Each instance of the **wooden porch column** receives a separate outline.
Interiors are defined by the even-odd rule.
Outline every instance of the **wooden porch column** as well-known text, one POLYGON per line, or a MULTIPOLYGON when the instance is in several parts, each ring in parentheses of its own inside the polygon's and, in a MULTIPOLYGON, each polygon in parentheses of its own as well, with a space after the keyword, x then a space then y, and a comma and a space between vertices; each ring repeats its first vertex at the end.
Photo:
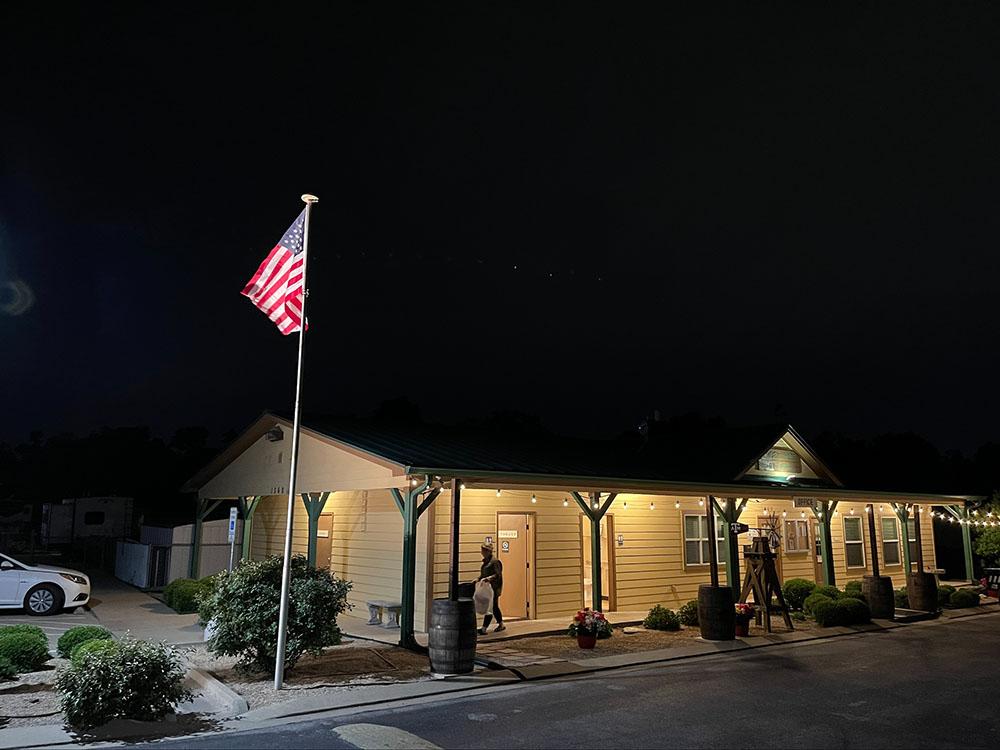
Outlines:
POLYGON ((189 577, 193 579, 197 579, 199 570, 201 548, 202 530, 204 519, 223 501, 198 498, 196 500, 196 511, 195 520, 192 531, 192 545, 189 563, 189 577))
POLYGON ((866 508, 868 519, 868 523, 870 542, 870 551, 872 563, 872 571, 874 577, 879 577, 880 573, 879 562, 879 553, 876 533, 875 514, 874 504, 867 504, 866 508))
POLYGON ((246 496, 237 499, 240 512, 243 518, 243 524, 241 550, 241 560, 245 561, 250 559, 251 551, 253 518, 262 496, 246 496))
POLYGON ((902 503, 891 503, 896 515, 899 520, 901 529, 900 536, 900 544, 903 550, 904 575, 908 576, 912 571, 912 562, 910 553, 908 527, 909 511, 906 505, 902 503))
POLYGON ((618 493, 609 493, 608 497, 600 507, 593 507, 599 504, 600 492, 589 492, 590 503, 586 502, 579 493, 575 491, 571 493, 578 505, 590 521, 591 531, 592 565, 592 610, 597 611, 603 611, 603 598, 601 574, 601 542, 600 523, 616 497, 618 493))
POLYGON ((831 525, 832 515, 840 501, 821 500, 819 509, 813 507, 813 512, 818 522, 821 546, 821 553, 823 565, 824 583, 831 586, 835 585, 835 568, 834 564, 831 525))
POLYGON ((915 504, 913 507, 913 516, 916 542, 917 564, 917 572, 924 572, 924 561, 921 534, 921 517, 920 506, 915 504))
POLYGON ((449 571, 449 600, 455 603, 458 599, 460 552, 460 508, 462 481, 457 478, 453 478, 451 488, 452 498, 451 526, 450 530, 451 541, 449 571))
POLYGON ((742 583, 740 575, 738 539, 738 535, 732 533, 730 525, 738 521, 749 500, 743 499, 738 505, 735 498, 726 498, 724 506, 720 506, 718 500, 713 498, 713 502, 717 513, 725 522, 723 529, 725 541, 727 584, 734 591, 734 602, 739 599, 742 583))
POLYGON ((302 493, 301 496, 308 518, 307 547, 307 556, 308 564, 312 567, 316 566, 318 522, 327 501, 331 492, 318 492, 316 493, 302 493))
POLYGON ((974 571, 974 565, 971 538, 971 533, 970 514, 967 506, 943 506, 949 513, 960 522, 963 539, 963 545, 966 579, 975 584, 974 571))
POLYGON ((429 487, 429 478, 425 478, 420 484, 408 488, 405 497, 396 487, 390 490, 394 500, 403 518, 403 538, 400 623, 400 646, 412 649, 420 649, 414 637, 415 627, 415 585, 417 542, 417 530, 419 518, 441 492, 440 487, 431 490, 423 501, 418 504, 419 497, 429 487))

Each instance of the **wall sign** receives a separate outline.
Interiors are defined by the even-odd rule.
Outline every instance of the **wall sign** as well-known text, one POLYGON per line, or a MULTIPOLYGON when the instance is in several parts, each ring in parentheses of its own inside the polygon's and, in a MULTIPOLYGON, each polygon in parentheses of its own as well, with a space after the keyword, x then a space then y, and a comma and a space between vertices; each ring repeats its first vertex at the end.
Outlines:
POLYGON ((510 549, 510 541, 505 539, 501 544, 501 548, 502 552, 509 553, 510 549))
POLYGON ((506 538, 510 539, 514 539, 518 538, 518 530, 514 529, 503 529, 498 531, 498 538, 502 539, 506 538))
POLYGON ((617 536, 617 544, 620 548, 624 546, 624 538, 623 534, 619 533, 617 536))
POLYGON ((795 508, 816 508, 816 500, 813 498, 794 498, 793 502, 795 508))

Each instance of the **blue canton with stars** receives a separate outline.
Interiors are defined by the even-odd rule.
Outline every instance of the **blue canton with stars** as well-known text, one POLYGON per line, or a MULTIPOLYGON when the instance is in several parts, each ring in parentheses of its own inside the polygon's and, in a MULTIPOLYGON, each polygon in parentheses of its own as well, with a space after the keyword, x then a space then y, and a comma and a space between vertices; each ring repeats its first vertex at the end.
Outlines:
POLYGON ((301 253, 303 249, 303 239, 305 215, 306 212, 304 208, 295 221, 289 228, 282 237, 279 244, 285 247, 295 255, 301 253))

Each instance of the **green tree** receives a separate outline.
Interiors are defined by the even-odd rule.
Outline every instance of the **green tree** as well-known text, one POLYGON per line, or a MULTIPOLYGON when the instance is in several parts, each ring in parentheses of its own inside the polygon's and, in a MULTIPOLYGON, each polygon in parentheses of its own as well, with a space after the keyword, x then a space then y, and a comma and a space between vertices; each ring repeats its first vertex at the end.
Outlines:
MULTIPOLYGON (((993 567, 1000 563, 1000 525, 993 526, 988 525, 984 526, 972 526, 973 546, 974 554, 986 561, 986 567, 993 567)), ((989 524, 996 523, 1000 524, 1000 491, 995 492, 991 501, 978 508, 978 514, 975 519, 989 524)))

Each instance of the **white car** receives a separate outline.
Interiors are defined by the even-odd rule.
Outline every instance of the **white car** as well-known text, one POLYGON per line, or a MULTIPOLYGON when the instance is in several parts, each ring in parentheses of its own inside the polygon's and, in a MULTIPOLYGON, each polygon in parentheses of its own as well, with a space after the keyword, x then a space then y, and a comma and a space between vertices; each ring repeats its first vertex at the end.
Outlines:
POLYGON ((89 601, 91 589, 90 580, 84 573, 71 569, 42 565, 28 565, 0 553, 0 607, 23 607, 30 615, 50 615, 85 605, 89 601))

